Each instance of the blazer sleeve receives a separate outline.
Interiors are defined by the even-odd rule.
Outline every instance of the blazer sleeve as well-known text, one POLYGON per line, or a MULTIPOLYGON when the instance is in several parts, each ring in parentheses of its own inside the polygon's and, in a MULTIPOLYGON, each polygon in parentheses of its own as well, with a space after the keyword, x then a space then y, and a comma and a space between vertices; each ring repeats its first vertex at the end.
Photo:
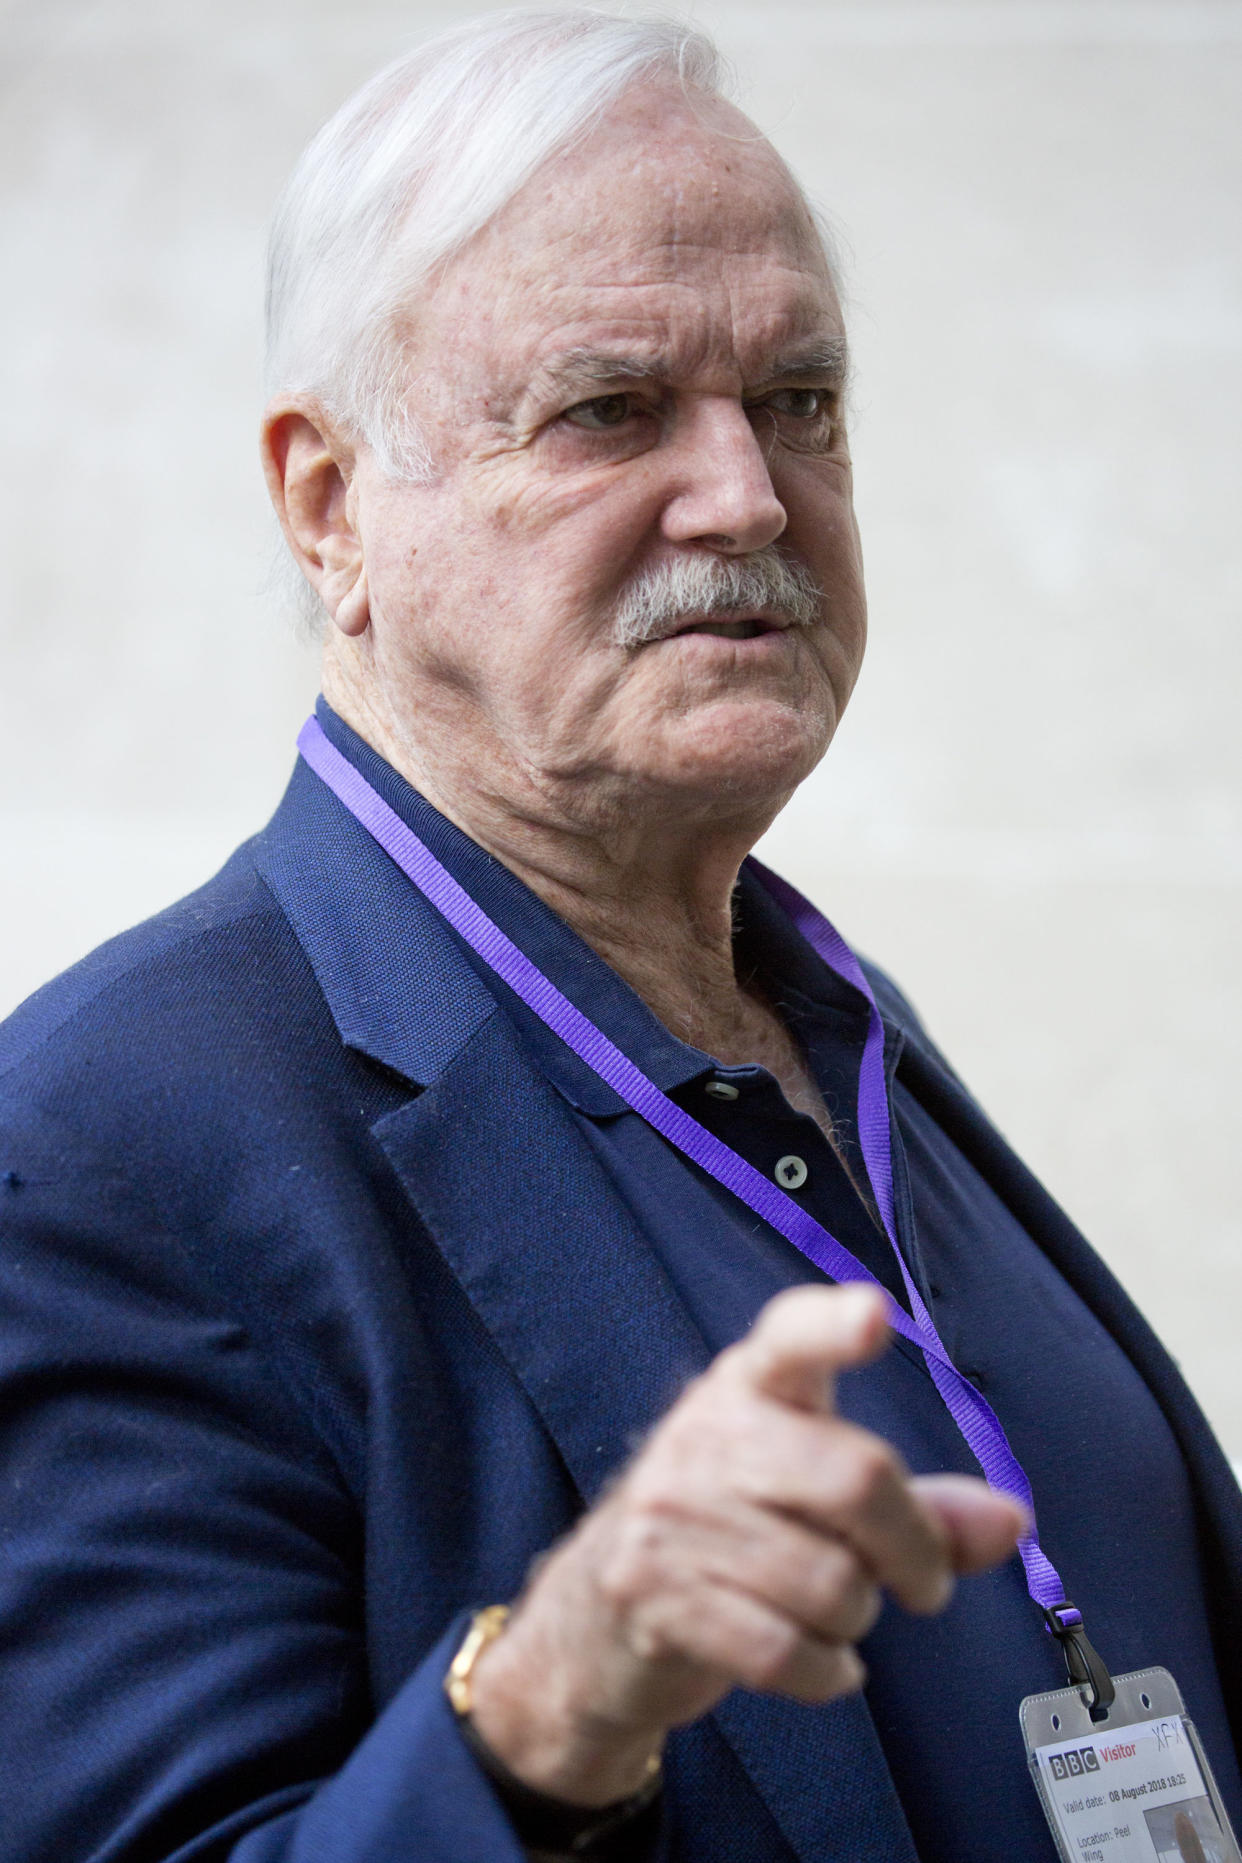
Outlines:
POLYGON ((461 1741, 440 1684, 461 1626, 454 1623, 377 1714, 370 1695, 366 1654, 365 1529, 342 1476, 246 1332, 197 1281, 183 1240, 164 1232, 115 1162, 24 1109, 0 1121, 0 1854, 17 1863, 412 1863, 522 1863, 522 1852, 491 1789, 461 1741))

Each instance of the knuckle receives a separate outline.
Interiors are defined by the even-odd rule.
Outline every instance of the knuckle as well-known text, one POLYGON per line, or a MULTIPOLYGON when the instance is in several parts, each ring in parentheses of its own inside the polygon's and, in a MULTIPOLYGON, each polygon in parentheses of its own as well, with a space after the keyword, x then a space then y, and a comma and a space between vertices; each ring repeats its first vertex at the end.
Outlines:
POLYGON ((882 1607, 881 1594, 856 1555, 839 1541, 824 1550, 815 1579, 816 1608, 814 1622, 824 1631, 850 1642, 860 1639, 874 1626, 882 1607))
POLYGON ((848 1690, 849 1665, 850 1653, 840 1646, 822 1645, 806 1650, 800 1661, 791 1691, 801 1700, 811 1703, 828 1702, 848 1690))
POLYGON ((676 1461, 665 1452, 665 1445, 655 1444, 633 1465, 624 1485, 624 1519, 649 1514, 657 1516, 664 1512, 679 1487, 676 1461))
POLYGON ((859 1690, 866 1681, 866 1668, 853 1649, 840 1649, 835 1652, 835 1657, 824 1698, 830 1699, 859 1690))
POLYGON ((831 1627, 834 1635, 844 1643, 852 1645, 866 1637, 879 1618, 882 1608, 882 1596, 878 1587, 860 1574, 847 1595, 843 1596, 831 1627))
POLYGON ((645 1663, 658 1664, 679 1653, 665 1627, 654 1618, 643 1618, 633 1622, 628 1629, 628 1643, 632 1654, 645 1663))
POLYGON ((768 1691, 778 1688, 796 1655, 800 1640, 800 1633, 794 1624, 779 1619, 774 1619, 750 1638, 744 1659, 744 1668, 741 1678, 749 1687, 762 1691, 768 1691))
POLYGON ((946 1606, 954 1590, 954 1577, 948 1562, 936 1557, 931 1557, 919 1563, 905 1581, 904 1594, 898 1594, 907 1608, 923 1615, 934 1615, 946 1606))
POLYGON ((649 1593, 658 1581, 667 1539, 667 1529, 664 1522, 650 1512, 640 1511, 624 1514, 617 1523, 609 1544, 600 1562, 597 1577, 598 1588, 605 1601, 614 1608, 624 1609, 649 1593))
POLYGON ((888 1495, 900 1479, 900 1466, 894 1452, 878 1438, 868 1438, 855 1444, 850 1453, 847 1471, 842 1482, 842 1494, 845 1505, 853 1512, 868 1512, 888 1495))
POLYGON ((829 1619, 845 1599, 856 1580, 858 1570, 856 1558, 840 1541, 827 1544, 819 1555, 812 1581, 812 1594, 818 1620, 823 1621, 829 1619))

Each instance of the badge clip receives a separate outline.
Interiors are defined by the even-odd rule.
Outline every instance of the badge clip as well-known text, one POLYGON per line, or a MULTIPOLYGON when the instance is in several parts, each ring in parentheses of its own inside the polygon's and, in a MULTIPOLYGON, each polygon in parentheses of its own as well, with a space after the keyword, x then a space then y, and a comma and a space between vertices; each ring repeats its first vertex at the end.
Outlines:
POLYGON ((1071 1683, 1088 1691, 1087 1704, 1092 1720, 1104 1720, 1115 1699, 1115 1686, 1109 1671, 1087 1636, 1082 1613, 1069 1600, 1043 1609, 1049 1630, 1060 1641, 1071 1683))

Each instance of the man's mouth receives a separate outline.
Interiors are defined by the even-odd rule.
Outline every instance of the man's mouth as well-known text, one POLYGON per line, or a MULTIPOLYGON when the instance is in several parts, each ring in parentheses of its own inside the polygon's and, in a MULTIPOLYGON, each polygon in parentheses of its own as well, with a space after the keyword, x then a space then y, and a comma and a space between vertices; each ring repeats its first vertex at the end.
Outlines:
POLYGON ((756 616, 736 619, 715 618, 689 623, 675 630, 670 637, 675 638, 690 634, 708 634, 731 640, 749 640, 774 631, 780 631, 780 624, 756 616))

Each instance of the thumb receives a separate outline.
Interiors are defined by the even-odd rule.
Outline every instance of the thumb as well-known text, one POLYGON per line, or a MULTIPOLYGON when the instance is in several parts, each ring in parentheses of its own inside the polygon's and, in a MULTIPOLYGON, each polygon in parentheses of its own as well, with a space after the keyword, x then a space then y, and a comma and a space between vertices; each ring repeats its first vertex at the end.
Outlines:
POLYGON ((796 1287, 773 1298, 761 1311, 748 1337, 736 1350, 735 1367, 754 1391, 801 1409, 829 1412, 834 1406, 836 1372, 872 1361, 888 1343, 887 1300, 881 1290, 862 1283, 839 1287, 796 1287))

